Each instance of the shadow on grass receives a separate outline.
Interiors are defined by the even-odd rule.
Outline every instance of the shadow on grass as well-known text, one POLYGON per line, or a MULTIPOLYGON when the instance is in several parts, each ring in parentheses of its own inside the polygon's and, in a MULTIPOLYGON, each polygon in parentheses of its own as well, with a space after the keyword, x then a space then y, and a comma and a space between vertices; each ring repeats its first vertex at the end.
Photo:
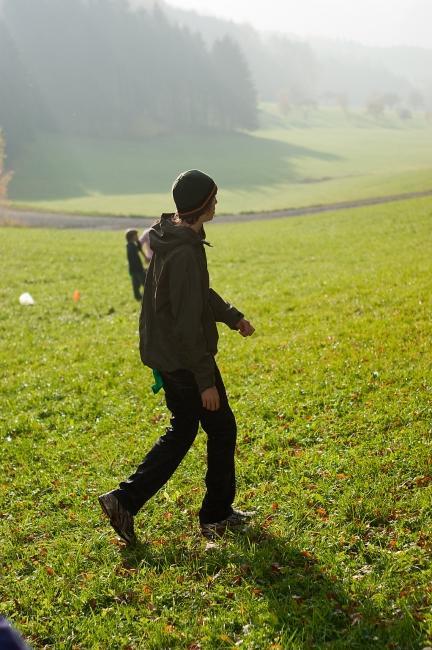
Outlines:
POLYGON ((334 154, 241 133, 205 133, 199 134, 179 134, 161 136, 140 140, 101 140, 78 137, 74 138, 50 134, 40 134, 13 163, 15 173, 8 192, 11 199, 24 201, 55 200, 94 195, 130 195, 148 193, 169 193, 173 179, 183 170, 193 168, 202 168, 215 177, 219 186, 225 189, 247 190, 251 188, 271 186, 278 183, 301 181, 295 166, 297 160, 307 158, 330 162, 341 159, 334 154))
MULTIPOLYGON (((122 554, 125 566, 144 571, 146 566, 161 572, 172 566, 179 567, 190 575, 206 580, 211 598, 213 584, 218 584, 219 578, 224 581, 228 599, 236 600, 236 589, 247 589, 253 598, 266 600, 273 619, 274 631, 287 643, 292 641, 304 643, 302 647, 361 648, 390 648, 394 647, 415 648, 421 633, 413 634, 411 622, 407 620, 390 621, 374 607, 371 601, 358 602, 350 596, 339 581, 331 575, 330 569, 321 565, 311 553, 295 548, 282 538, 265 531, 251 528, 246 535, 229 535, 207 552, 200 548, 187 552, 182 544, 168 542, 162 546, 139 544, 131 549, 123 549, 122 554)), ((244 623, 253 622, 253 616, 248 616, 244 623)))

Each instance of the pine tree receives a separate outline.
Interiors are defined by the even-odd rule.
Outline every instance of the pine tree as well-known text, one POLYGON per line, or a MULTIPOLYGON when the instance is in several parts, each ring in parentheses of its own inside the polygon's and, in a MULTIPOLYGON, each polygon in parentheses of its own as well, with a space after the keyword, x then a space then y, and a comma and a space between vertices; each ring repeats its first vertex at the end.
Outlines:
POLYGON ((256 92, 252 82, 246 61, 239 47, 232 38, 226 35, 223 39, 215 41, 212 51, 212 55, 216 85, 214 95, 214 101, 219 114, 215 119, 221 118, 223 126, 227 129, 243 128, 248 129, 254 129, 257 125, 257 103, 256 92))

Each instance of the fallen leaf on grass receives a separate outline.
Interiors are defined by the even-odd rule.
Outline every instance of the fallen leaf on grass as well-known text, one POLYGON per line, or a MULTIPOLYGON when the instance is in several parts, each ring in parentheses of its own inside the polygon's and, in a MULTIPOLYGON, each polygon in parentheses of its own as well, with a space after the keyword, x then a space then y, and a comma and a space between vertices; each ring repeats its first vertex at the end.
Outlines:
POLYGON ((430 537, 426 534, 422 532, 421 532, 417 541, 417 546, 423 549, 427 550, 432 549, 432 538, 430 537))
POLYGON ((282 570, 282 568, 280 564, 276 562, 275 562, 271 564, 271 572, 274 574, 281 574, 282 570))
POLYGON ((267 528, 271 523, 274 519, 274 516, 272 515, 268 515, 264 520, 262 526, 263 528, 267 528))
POLYGON ((318 508, 317 508, 315 512, 323 521, 327 521, 328 519, 328 513, 324 508, 320 507, 318 508))
POLYGON ((351 623, 352 625, 356 625, 360 623, 362 619, 362 614, 358 612, 353 612, 355 613, 350 614, 351 623))
POLYGON ((80 574, 79 578, 83 581, 87 581, 92 580, 95 576, 95 574, 93 573, 87 572, 89 573, 84 573, 80 574))
POLYGON ((404 512, 400 510, 394 509, 388 514, 387 519, 390 522, 399 520, 405 514, 404 512))
POLYGON ((303 551, 301 551, 300 554, 307 559, 314 562, 316 561, 316 560, 315 556, 309 551, 305 550, 303 551))
POLYGON ((185 533, 178 535, 178 540, 183 542, 189 539, 189 535, 185 533))
POLYGON ((417 487, 425 487, 429 485, 432 481, 432 476, 419 476, 414 479, 415 483, 417 487))
POLYGON ((413 587, 406 587, 399 592, 399 597, 403 598, 409 595, 414 591, 413 587))
POLYGON ((48 566, 46 566, 45 569, 46 573, 51 576, 53 576, 55 573, 54 569, 52 567, 48 566))
POLYGON ((261 589, 257 588, 252 588, 252 593, 253 595, 258 597, 262 596, 263 592, 261 589))

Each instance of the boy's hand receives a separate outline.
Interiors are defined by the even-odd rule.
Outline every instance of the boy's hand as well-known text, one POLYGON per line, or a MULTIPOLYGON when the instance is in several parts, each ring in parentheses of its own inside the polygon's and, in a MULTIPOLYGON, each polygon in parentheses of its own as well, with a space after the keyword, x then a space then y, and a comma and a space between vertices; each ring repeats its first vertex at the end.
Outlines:
POLYGON ((237 324, 236 326, 239 332, 243 337, 247 337, 252 335, 254 333, 255 329, 249 321, 244 318, 242 318, 237 324))
POLYGON ((219 394, 217 389, 214 385, 213 387, 208 388, 201 393, 202 403, 204 408, 210 411, 217 411, 220 406, 220 399, 219 394))

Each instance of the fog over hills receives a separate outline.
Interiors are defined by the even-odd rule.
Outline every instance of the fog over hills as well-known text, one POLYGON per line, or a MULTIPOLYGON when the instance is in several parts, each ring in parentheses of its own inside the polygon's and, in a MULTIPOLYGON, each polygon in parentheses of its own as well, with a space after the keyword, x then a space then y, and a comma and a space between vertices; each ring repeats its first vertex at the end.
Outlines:
POLYGON ((71 136, 110 138, 141 138, 165 133, 182 131, 254 129, 257 125, 257 108, 255 88, 250 78, 249 68, 239 47, 233 39, 221 39, 208 48, 199 34, 191 32, 169 20, 163 11, 158 9, 133 13, 125 0, 46 0, 38 4, 25 0, 3 0, 0 21, 0 125, 5 134, 9 156, 17 155, 40 131, 71 136))
POLYGON ((227 35, 236 40, 241 47, 251 70, 251 74, 260 98, 266 100, 278 101, 281 96, 289 98, 290 103, 327 100, 333 97, 344 97, 344 101, 353 106, 362 106, 380 96, 392 96, 397 104, 432 110, 432 49, 405 46, 387 47, 373 47, 354 42, 324 38, 302 38, 293 34, 285 34, 260 31, 248 24, 235 22, 174 7, 164 0, 129 0, 131 6, 152 9, 156 3, 170 20, 200 34, 208 46, 227 35))
POLYGON ((380 118, 387 109, 402 120, 412 119, 414 111, 422 111, 427 119, 432 119, 432 50, 407 47, 377 48, 350 42, 319 38, 307 40, 280 33, 261 32, 249 25, 182 10, 159 0, 125 0, 0 0, 0 128, 4 131, 10 157, 17 155, 40 131, 70 136, 109 138, 143 138, 167 133, 252 130, 259 126, 259 102, 274 102, 283 114, 308 111, 321 106, 337 106, 347 116, 351 109, 367 110, 373 118, 380 118))

